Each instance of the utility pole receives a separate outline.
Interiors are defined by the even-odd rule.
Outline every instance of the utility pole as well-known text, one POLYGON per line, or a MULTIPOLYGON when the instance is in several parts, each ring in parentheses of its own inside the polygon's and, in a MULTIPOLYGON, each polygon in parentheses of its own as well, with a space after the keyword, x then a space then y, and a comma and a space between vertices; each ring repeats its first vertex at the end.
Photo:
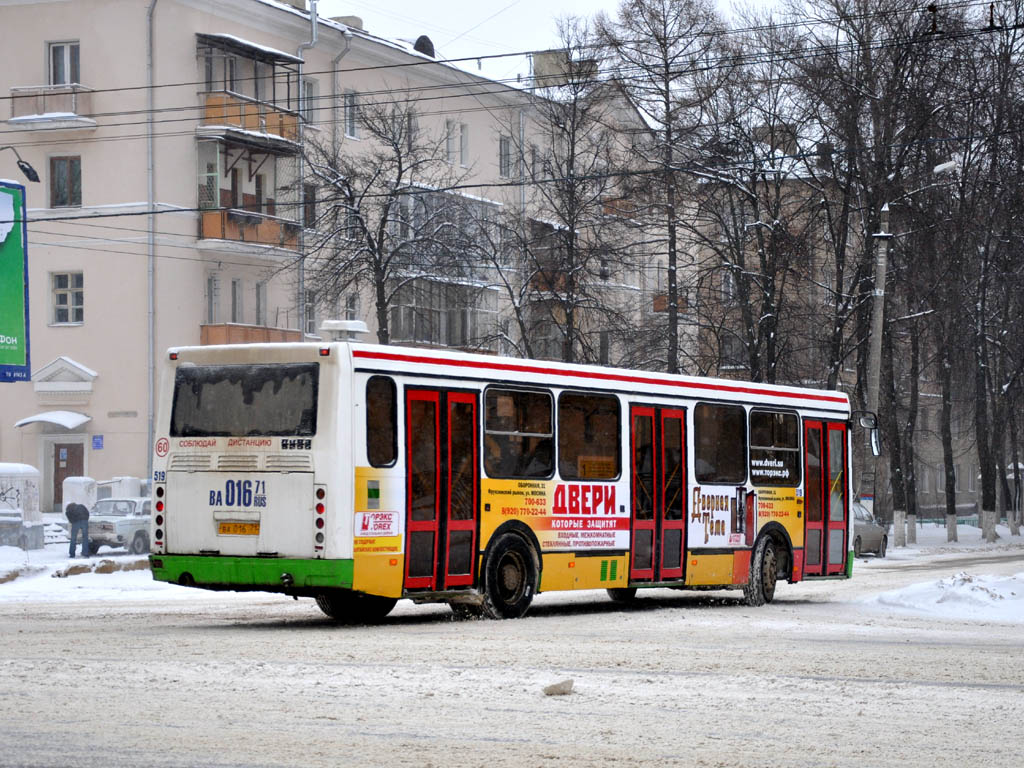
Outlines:
MULTIPOLYGON (((893 236, 889 231, 889 207, 887 202, 881 209, 880 224, 880 231, 872 236, 876 240, 875 259, 875 271, 868 357, 867 410, 877 415, 879 406, 882 345, 884 329, 884 310, 888 249, 889 241, 893 236)), ((860 485, 861 494, 870 493, 873 500, 872 509, 874 513, 874 502, 877 498, 876 480, 881 456, 871 456, 870 448, 866 454, 860 485)), ((893 510, 893 520, 895 535, 895 546, 900 547, 906 545, 903 523, 904 510, 893 510)))

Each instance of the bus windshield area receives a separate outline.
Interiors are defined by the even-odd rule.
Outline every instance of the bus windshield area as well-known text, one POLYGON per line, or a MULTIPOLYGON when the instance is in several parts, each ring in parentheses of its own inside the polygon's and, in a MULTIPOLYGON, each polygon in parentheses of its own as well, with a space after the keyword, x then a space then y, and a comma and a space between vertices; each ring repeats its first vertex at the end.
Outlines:
POLYGON ((319 366, 315 362, 266 365, 257 364, 200 366, 181 366, 176 370, 170 432, 173 437, 237 436, 311 436, 315 434, 316 424, 319 366))

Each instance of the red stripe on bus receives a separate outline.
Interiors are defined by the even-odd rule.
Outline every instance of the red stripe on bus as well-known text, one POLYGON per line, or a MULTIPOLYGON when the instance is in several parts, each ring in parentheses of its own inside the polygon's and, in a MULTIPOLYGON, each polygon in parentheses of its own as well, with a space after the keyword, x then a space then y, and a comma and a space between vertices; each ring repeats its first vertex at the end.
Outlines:
POLYGON ((706 390, 837 403, 847 405, 849 401, 845 397, 767 390, 751 387, 669 381, 664 381, 629 375, 592 372, 555 370, 538 366, 503 363, 480 363, 472 361, 420 357, 406 354, 374 352, 363 350, 353 350, 353 357, 464 368, 485 369, 523 373, 549 375, 553 373, 560 376, 662 386, 668 386, 689 389, 706 390))

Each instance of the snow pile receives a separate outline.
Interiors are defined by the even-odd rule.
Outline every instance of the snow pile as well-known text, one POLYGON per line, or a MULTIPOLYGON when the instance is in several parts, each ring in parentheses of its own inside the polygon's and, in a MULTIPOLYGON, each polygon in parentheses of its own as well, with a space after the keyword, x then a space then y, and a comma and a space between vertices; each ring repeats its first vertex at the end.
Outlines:
POLYGON ((918 584, 901 589, 882 593, 872 598, 868 602, 896 611, 917 613, 953 619, 999 621, 1024 623, 1024 572, 1007 577, 973 575, 963 571, 952 576, 935 582, 918 584))

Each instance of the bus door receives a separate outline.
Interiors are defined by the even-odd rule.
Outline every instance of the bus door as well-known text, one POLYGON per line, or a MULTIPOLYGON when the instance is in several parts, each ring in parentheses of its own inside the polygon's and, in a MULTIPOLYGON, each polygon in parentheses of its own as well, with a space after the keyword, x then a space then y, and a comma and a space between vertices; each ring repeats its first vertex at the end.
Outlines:
POLYGON ((685 410, 640 406, 631 406, 631 451, 630 455, 632 508, 631 521, 631 554, 630 579, 657 582, 680 580, 684 577, 686 463, 685 410))
POLYGON ((848 479, 846 475, 847 455, 846 424, 841 422, 805 421, 805 547, 804 572, 808 577, 837 574, 845 572, 849 525, 849 500, 847 496, 848 479))
POLYGON ((472 585, 477 541, 477 511, 479 451, 477 424, 477 397, 476 393, 441 390, 406 390, 406 492, 407 500, 405 589, 439 590, 472 585))

